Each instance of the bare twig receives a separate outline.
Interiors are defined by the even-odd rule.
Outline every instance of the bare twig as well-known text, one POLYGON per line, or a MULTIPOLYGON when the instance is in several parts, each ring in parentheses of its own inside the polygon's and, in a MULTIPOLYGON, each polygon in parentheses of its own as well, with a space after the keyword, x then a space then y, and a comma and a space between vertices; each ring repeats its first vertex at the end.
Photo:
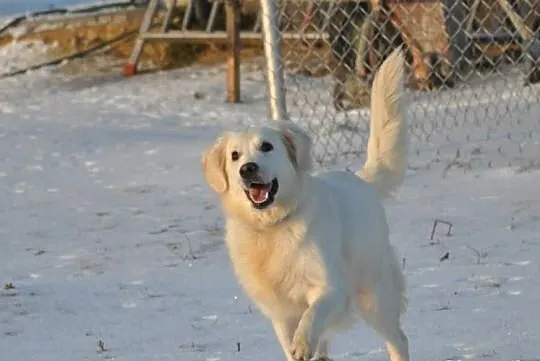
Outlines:
POLYGON ((465 246, 472 251, 475 254, 476 258, 476 264, 480 264, 482 259, 486 257, 488 255, 484 252, 481 252, 475 248, 468 245, 465 246))
POLYGON ((465 162, 457 160, 454 160, 448 164, 445 168, 442 175, 442 178, 445 178, 450 169, 455 168, 462 168, 464 171, 464 173, 468 171, 472 170, 472 166, 470 162, 465 162))
POLYGON ((104 341, 100 339, 99 339, 97 343, 97 349, 98 353, 105 352, 108 350, 105 348, 104 341))
POLYGON ((446 311, 451 309, 449 304, 442 306, 436 308, 435 311, 446 311))
POLYGON ((529 210, 535 203, 539 203, 536 201, 530 201, 518 208, 513 211, 511 216, 510 223, 507 228, 511 231, 515 229, 516 225, 516 218, 517 220, 519 214, 526 210, 529 210))
POLYGON ((206 350, 206 346, 202 344, 196 344, 196 343, 192 341, 190 344, 183 344, 178 347, 181 349, 194 351, 192 352, 203 352, 206 350))
POLYGON ((184 260, 196 260, 197 258, 198 257, 194 254, 191 241, 189 237, 185 234, 184 235, 185 239, 186 237, 188 249, 186 254, 181 258, 184 260))
POLYGON ((508 226, 508 228, 511 232, 512 231, 515 229, 515 217, 513 216, 511 216, 510 222, 508 226))
POLYGON ((431 233, 430 240, 433 240, 435 235, 436 229, 439 223, 444 224, 448 226, 448 230, 446 236, 449 237, 452 235, 453 225, 451 222, 438 219, 436 219, 433 224, 432 230, 431 233))
POLYGON ((442 262, 449 259, 450 257, 450 252, 448 251, 446 252, 440 257, 439 261, 442 262))

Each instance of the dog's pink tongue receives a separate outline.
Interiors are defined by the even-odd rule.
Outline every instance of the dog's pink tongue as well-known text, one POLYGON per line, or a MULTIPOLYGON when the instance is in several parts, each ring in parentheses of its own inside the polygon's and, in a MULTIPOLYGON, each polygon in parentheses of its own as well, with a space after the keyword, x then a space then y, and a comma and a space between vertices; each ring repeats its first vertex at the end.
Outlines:
POLYGON ((250 188, 249 191, 251 199, 255 202, 260 203, 265 202, 268 198, 268 187, 262 187, 260 188, 250 188))

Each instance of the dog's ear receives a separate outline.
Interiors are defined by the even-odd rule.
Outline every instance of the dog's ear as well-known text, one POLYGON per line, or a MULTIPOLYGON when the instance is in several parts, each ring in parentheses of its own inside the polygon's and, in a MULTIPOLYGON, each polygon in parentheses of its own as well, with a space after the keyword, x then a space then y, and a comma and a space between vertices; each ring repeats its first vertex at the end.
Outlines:
POLYGON ((204 153, 202 157, 202 170, 206 181, 213 190, 218 193, 224 193, 228 188, 228 181, 225 167, 226 165, 226 160, 225 149, 228 137, 225 135, 216 140, 213 146, 204 153))
POLYGON ((283 143, 284 144, 290 159, 293 164, 298 170, 307 171, 311 170, 312 166, 311 147, 311 138, 304 130, 292 122, 286 121, 281 121, 277 123, 277 127, 281 135, 283 143))

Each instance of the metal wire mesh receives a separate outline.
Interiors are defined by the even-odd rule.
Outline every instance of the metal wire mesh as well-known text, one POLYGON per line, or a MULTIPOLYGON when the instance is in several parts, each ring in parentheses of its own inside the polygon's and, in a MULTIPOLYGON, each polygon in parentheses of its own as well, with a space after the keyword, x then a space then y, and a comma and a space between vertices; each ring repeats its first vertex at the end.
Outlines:
POLYGON ((363 155, 369 129, 370 86, 375 71, 394 48, 403 44, 409 65, 407 92, 410 129, 412 167, 428 167, 438 164, 472 167, 476 165, 534 165, 540 153, 540 87, 536 83, 540 81, 540 0, 450 0, 446 1, 412 0, 397 1, 355 0, 281 0, 278 4, 278 15, 273 23, 281 33, 281 58, 285 73, 286 104, 289 117, 307 127, 312 134, 315 144, 314 155, 318 162, 326 163, 363 155), (286 35, 301 34, 296 37, 286 35))

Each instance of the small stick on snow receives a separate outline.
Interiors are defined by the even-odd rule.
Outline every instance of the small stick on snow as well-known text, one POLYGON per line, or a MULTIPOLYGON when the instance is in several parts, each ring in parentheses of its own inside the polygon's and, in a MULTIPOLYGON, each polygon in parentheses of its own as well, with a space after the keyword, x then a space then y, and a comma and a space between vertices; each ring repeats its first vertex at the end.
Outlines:
POLYGON ((435 309, 435 311, 446 311, 451 309, 449 304, 448 304, 444 306, 441 306, 435 309))
POLYGON ((105 352, 107 351, 104 345, 104 344, 103 340, 99 339, 97 343, 98 348, 98 352, 105 352))
POLYGON ((515 226, 515 220, 514 216, 512 216, 508 228, 510 231, 514 230, 515 226))
POLYGON ((433 225, 431 233, 430 240, 433 240, 435 235, 436 229, 439 223, 444 224, 448 226, 448 230, 446 236, 449 237, 451 236, 453 228, 453 224, 450 222, 438 219, 436 219, 433 224, 433 225))
POLYGON ((486 254, 481 252, 473 247, 466 245, 467 249, 468 248, 475 254, 476 258, 476 264, 480 264, 482 258, 486 257, 486 254))
POLYGON ((527 204, 513 211, 511 217, 510 223, 508 227, 509 230, 511 231, 515 229, 516 225, 516 217, 523 211, 529 209, 531 205, 529 204, 527 204))
POLYGON ((450 252, 448 251, 444 253, 440 258, 440 262, 442 262, 449 259, 450 255, 450 252))
POLYGON ((198 257, 194 254, 191 242, 191 240, 188 236, 184 234, 184 238, 185 237, 187 241, 188 251, 183 257, 183 260, 196 260, 197 258, 198 257))

